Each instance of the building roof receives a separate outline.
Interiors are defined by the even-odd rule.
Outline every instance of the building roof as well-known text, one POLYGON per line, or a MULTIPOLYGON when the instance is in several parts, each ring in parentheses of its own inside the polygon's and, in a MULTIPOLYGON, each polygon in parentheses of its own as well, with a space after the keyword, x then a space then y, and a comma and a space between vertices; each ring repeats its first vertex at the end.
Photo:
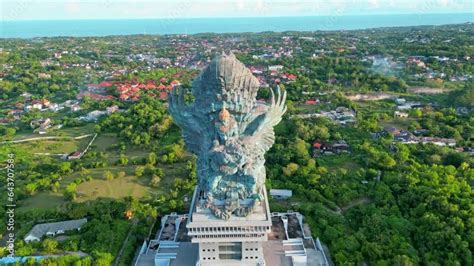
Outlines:
POLYGON ((145 89, 155 89, 157 87, 154 83, 150 82, 148 82, 145 87, 145 89))
POLYGON ((33 227, 28 233, 25 237, 25 239, 30 236, 39 239, 47 233, 50 232, 56 233, 58 231, 63 230, 61 231, 66 231, 80 228, 81 226, 87 222, 87 218, 84 218, 80 219, 64 221, 49 223, 38 224, 33 227))
POLYGON ((100 87, 108 87, 113 85, 113 82, 108 82, 104 81, 100 83, 99 86, 100 87))
POLYGON ((81 151, 76 151, 74 152, 73 152, 67 156, 69 156, 76 157, 81 155, 81 151))
POLYGON ((158 89, 164 89, 167 87, 161 83, 160 84, 158 87, 158 89))
POLYGON ((174 80, 169 83, 172 85, 178 85, 181 83, 177 80, 174 80))
POLYGON ((317 149, 321 149, 322 145, 320 141, 315 141, 313 144, 313 148, 317 149))
POLYGON ((292 195, 292 190, 282 189, 271 189, 270 191, 270 195, 273 196, 287 197, 291 197, 292 195))

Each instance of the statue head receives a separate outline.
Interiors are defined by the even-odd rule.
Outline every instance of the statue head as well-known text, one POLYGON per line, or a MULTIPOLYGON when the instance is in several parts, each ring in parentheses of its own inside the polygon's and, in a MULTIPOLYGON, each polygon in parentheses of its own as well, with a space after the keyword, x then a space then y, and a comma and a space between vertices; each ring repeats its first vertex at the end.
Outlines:
POLYGON ((230 117, 231 116, 229 112, 225 107, 225 105, 224 105, 219 113, 219 118, 222 123, 227 123, 229 121, 230 117))

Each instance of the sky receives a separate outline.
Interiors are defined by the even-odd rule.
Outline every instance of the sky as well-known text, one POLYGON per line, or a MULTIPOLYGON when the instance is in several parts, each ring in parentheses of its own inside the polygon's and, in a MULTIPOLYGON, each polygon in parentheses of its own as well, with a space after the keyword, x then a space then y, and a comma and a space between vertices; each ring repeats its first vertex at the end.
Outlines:
POLYGON ((294 1, 288 0, 98 0, 94 1, 89 0, 0 0, 1 21, 33 20, 95 19, 133 19, 166 18, 239 17, 267 17, 290 16, 314 16, 396 14, 464 13, 474 13, 474 0, 308 0, 304 1, 298 0, 294 1))

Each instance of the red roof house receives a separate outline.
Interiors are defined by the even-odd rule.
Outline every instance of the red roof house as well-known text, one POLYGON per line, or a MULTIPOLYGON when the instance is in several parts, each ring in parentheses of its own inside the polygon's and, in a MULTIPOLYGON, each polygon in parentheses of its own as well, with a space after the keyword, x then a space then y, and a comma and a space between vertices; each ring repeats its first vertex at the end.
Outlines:
POLYGON ((145 87, 145 89, 155 89, 156 87, 156 85, 154 83, 150 82, 148 82, 145 87))
POLYGON ((159 98, 162 100, 167 100, 167 96, 168 96, 167 92, 162 91, 161 93, 160 91, 159 98))
POLYGON ((100 88, 108 87, 114 85, 113 82, 110 82, 104 81, 98 84, 100 88))
POLYGON ((321 149, 322 144, 318 141, 315 141, 313 144, 313 148, 317 149, 321 149))
POLYGON ((174 86, 178 86, 182 84, 177 80, 174 80, 170 82, 170 85, 174 86))
POLYGON ((164 89, 167 87, 161 83, 160 84, 158 87, 158 89, 164 89))

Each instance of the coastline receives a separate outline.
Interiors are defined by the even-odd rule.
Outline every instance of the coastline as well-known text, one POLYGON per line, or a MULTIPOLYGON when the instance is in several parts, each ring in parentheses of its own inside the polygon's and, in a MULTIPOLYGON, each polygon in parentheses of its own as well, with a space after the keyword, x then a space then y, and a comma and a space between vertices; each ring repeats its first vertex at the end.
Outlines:
POLYGON ((217 33, 243 33, 299 31, 335 31, 358 30, 381 28, 419 26, 437 26, 441 25, 471 23, 474 21, 474 16, 469 13, 452 14, 448 13, 437 13, 433 14, 408 14, 386 15, 303 16, 299 17, 253 17, 231 18, 172 18, 150 19, 125 19, 103 20, 35 20, 1 21, 0 39, 17 38, 22 38, 26 39, 38 37, 99 37, 123 35, 137 35, 141 34, 152 35, 182 34, 217 33))

